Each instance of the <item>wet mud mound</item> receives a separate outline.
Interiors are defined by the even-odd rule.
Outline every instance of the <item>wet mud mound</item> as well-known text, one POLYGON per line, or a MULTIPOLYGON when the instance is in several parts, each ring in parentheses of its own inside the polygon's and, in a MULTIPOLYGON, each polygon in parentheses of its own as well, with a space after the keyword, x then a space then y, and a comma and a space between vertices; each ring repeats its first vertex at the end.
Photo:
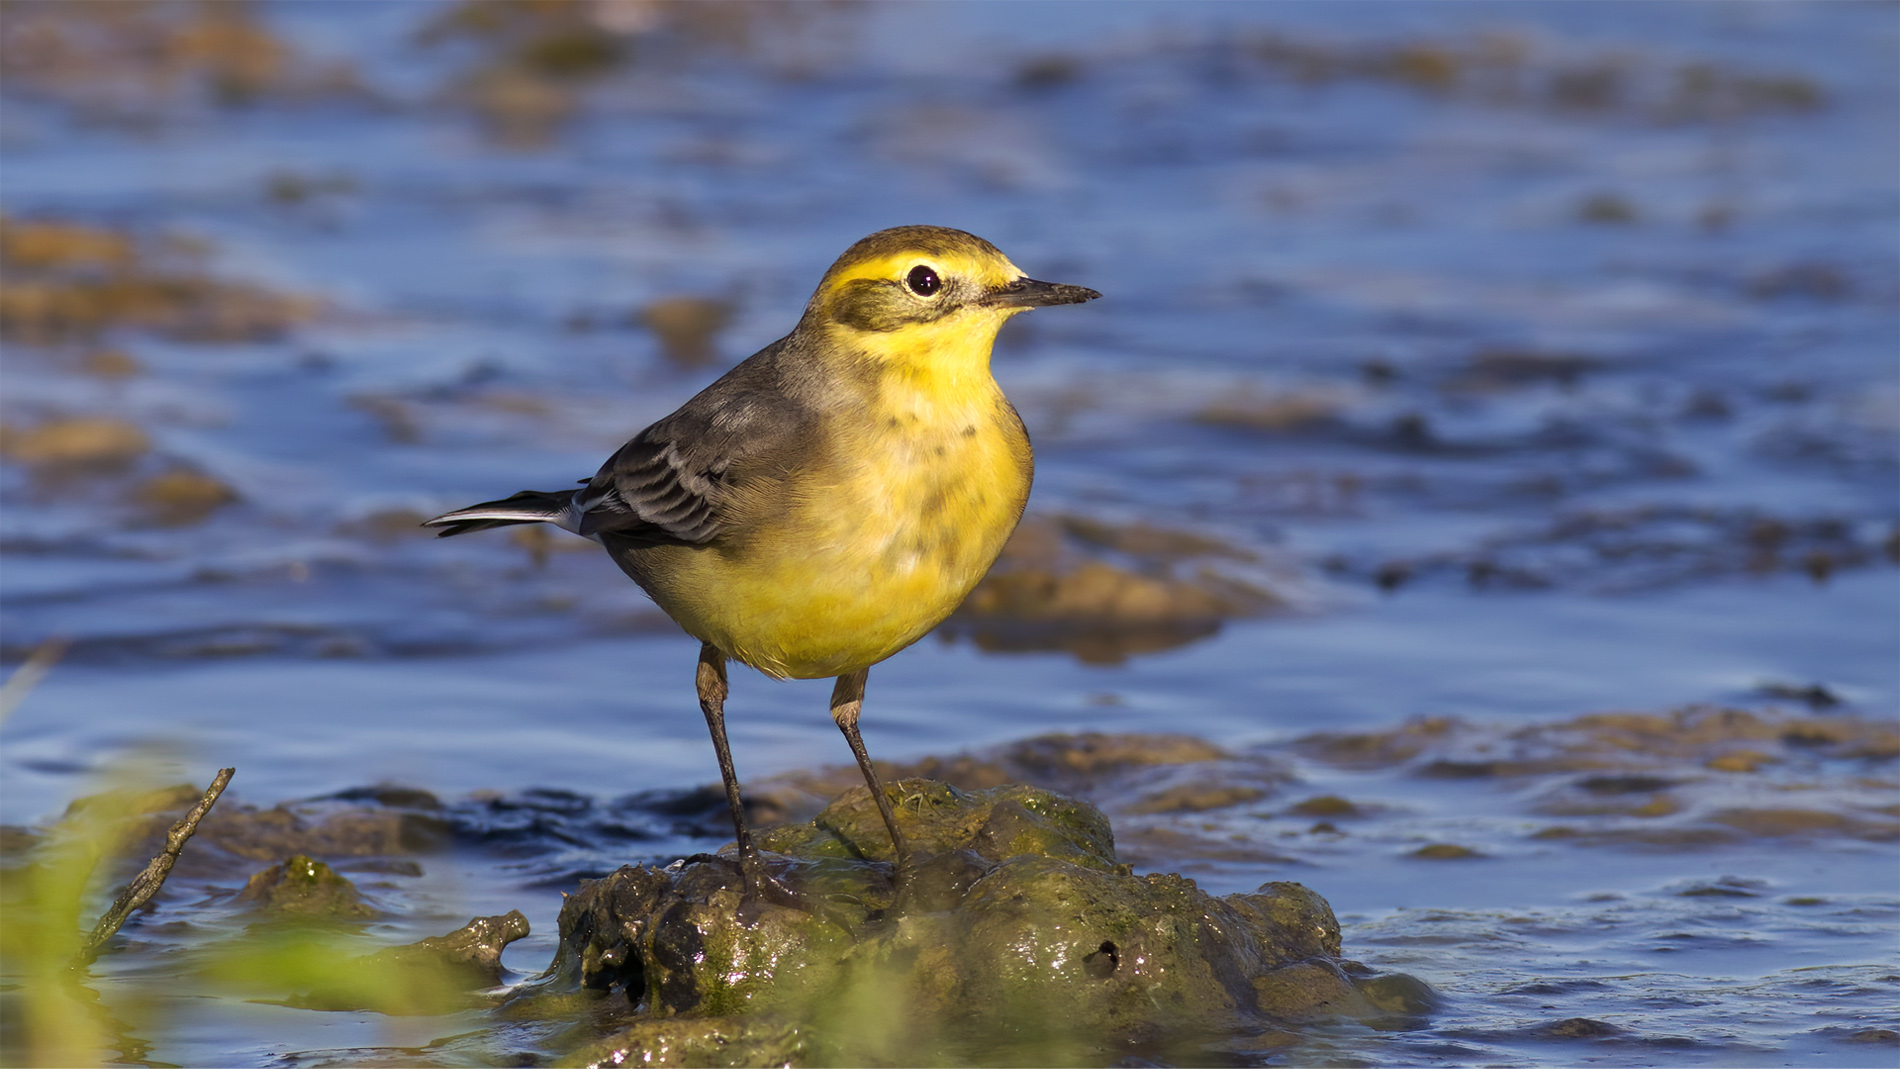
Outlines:
POLYGON ((702 856, 662 868, 626 867, 570 896, 560 914, 561 945, 547 980, 524 1003, 584 990, 618 1009, 595 1020, 612 1031, 582 1048, 574 1060, 587 1064, 1088 1064, 1125 1057, 1203 1060, 1222 1051, 1265 1050, 1295 1042, 1291 1027, 1334 1018, 1417 1018, 1433 1005, 1429 987, 1409 977, 1379 974, 1342 958, 1338 925, 1323 898, 1297 883, 1272 882, 1251 893, 1214 898, 1180 875, 1135 873, 1117 862, 1107 818, 1086 802, 1019 784, 966 793, 939 782, 911 778, 891 786, 901 825, 918 849, 918 867, 900 902, 894 892, 888 842, 866 790, 850 791, 809 823, 778 826, 761 837, 777 869, 810 897, 811 913, 747 897, 731 862, 702 856))

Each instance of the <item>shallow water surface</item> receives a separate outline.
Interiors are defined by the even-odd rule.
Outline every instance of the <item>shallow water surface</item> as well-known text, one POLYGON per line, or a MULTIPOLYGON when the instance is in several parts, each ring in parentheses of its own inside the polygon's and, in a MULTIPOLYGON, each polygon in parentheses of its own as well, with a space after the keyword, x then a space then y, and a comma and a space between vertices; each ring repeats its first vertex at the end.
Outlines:
MULTIPOLYGON (((1227 893, 1286 878, 1317 888, 1342 917, 1347 955, 1429 980, 1445 1005, 1406 1031, 1322 1027, 1296 1049, 1210 1051, 1235 1063, 1889 1065, 1900 1042, 1895 718, 1900 709, 1900 177, 1900 26, 1885 5, 622 5, 553 5, 552 28, 465 17, 452 5, 276 3, 187 47, 134 47, 196 25, 191 7, 10 10, 6 48, 65 58, 48 66, 8 52, 0 126, 7 247, 0 651, 13 664, 55 639, 65 655, 0 728, 0 820, 36 826, 135 767, 157 784, 239 768, 228 802, 320 813, 379 783, 429 792, 446 811, 446 841, 399 873, 353 873, 384 910, 366 934, 393 944, 519 907, 535 926, 503 959, 518 980, 546 964, 560 889, 616 866, 718 847, 719 812, 655 815, 716 775, 690 689, 694 647, 592 546, 499 533, 439 542, 414 525, 450 507, 586 476, 624 439, 792 325, 825 265, 859 235, 904 222, 951 224, 989 237, 1034 276, 1096 287, 1104 300, 1017 318, 999 340, 994 368, 1036 440, 1035 544, 1005 562, 1033 581, 1099 564, 1204 611, 1143 628, 972 611, 872 673, 863 726, 878 758, 905 763, 1055 732, 1189 733, 1228 755, 1180 775, 1238 784, 1220 799, 1162 804, 1144 781, 1096 784, 1128 861, 1227 893), (1588 716, 1655 718, 1616 744, 1588 716)), ((196 934, 232 932, 232 872, 185 869, 92 976, 128 1035, 125 1061, 236 1064, 496 1060, 548 1052, 515 1035, 437 1043, 483 1030, 480 1014, 388 1019, 159 991, 196 934)), ((845 760, 820 685, 741 676, 729 704, 736 762, 750 784, 777 783, 845 760)))

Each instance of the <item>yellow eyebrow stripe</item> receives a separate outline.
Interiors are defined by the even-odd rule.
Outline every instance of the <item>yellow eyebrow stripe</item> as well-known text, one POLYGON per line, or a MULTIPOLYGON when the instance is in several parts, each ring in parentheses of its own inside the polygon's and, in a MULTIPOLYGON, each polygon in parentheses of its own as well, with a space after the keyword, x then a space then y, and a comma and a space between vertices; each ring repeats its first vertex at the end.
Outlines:
POLYGON ((934 255, 919 251, 909 251, 862 260, 844 267, 825 281, 828 291, 849 282, 862 279, 897 281, 901 279, 917 264, 928 264, 946 279, 953 276, 974 279, 986 288, 999 287, 1023 276, 1023 272, 1007 259, 999 257, 976 257, 956 254, 934 255))

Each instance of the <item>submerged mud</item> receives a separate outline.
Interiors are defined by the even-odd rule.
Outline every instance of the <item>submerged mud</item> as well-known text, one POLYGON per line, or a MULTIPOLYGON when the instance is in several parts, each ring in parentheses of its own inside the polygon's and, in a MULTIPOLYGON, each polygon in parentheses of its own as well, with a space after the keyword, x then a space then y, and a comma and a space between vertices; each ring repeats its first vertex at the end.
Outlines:
POLYGON ((1131 656, 1179 647, 1217 633, 1226 620, 1292 610, 1301 598, 1299 571, 1284 561, 1276 571, 1265 566, 1260 555, 1190 531, 1154 527, 1147 524, 1118 525, 1076 516, 1031 516, 1019 526, 994 567, 937 634, 946 640, 965 636, 981 649, 995 651, 1063 650, 1088 663, 1118 663, 1131 656))

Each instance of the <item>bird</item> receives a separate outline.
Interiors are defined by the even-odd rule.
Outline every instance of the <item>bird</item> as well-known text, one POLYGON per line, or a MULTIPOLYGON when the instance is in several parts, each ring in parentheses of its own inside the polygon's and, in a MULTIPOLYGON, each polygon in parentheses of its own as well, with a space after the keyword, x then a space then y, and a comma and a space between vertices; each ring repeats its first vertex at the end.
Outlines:
POLYGON ((697 696, 715 748, 748 897, 796 898, 770 874, 748 828, 725 728, 729 660, 776 678, 835 678, 829 711, 848 744, 892 842, 896 886, 904 885, 911 854, 858 727, 869 669, 916 642, 954 611, 994 563, 1024 512, 1034 473, 1027 428, 991 374, 992 343, 1008 318, 1033 308, 1088 302, 1102 295, 1086 287, 1030 279, 990 242, 959 229, 914 225, 881 230, 853 243, 824 273, 793 331, 739 363, 672 413, 637 433, 576 489, 525 491, 426 520, 443 537, 517 524, 544 522, 597 542, 673 621, 701 644, 695 676, 697 696))

